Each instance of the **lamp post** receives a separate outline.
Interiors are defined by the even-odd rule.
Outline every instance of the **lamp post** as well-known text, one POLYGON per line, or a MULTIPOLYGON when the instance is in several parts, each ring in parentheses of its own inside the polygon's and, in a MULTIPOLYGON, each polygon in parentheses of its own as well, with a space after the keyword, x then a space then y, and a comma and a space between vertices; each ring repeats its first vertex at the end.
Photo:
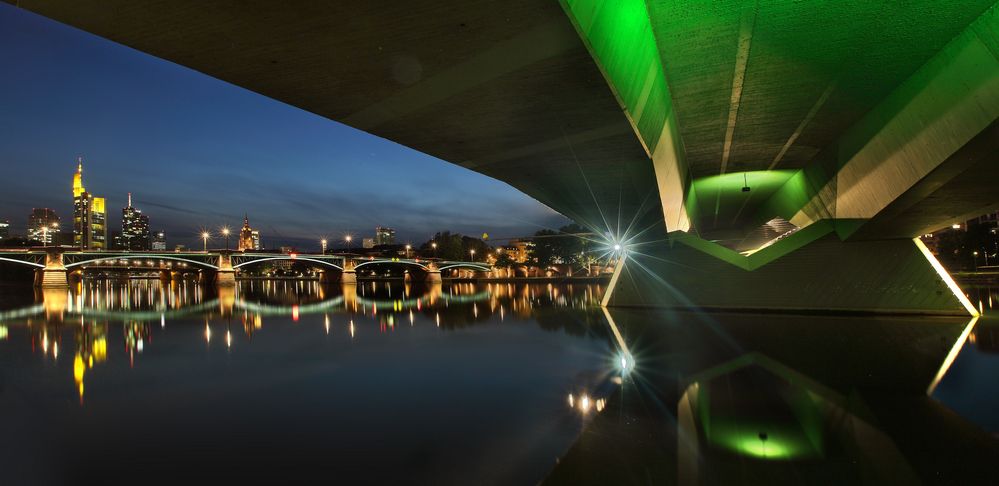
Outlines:
POLYGON ((406 244, 405 246, 406 254, 406 255, 407 260, 410 256, 411 245, 410 244, 406 244))
POLYGON ((437 256, 437 249, 438 245, 437 245, 436 241, 435 241, 431 243, 432 251, 433 249, 433 255, 435 259, 437 256))
POLYGON ((207 231, 203 231, 201 234, 202 240, 203 238, 204 252, 206 253, 208 252, 207 247, 207 242, 210 235, 207 231))
POLYGON ((973 252, 974 271, 978 272, 977 271, 977 260, 978 252, 976 251, 973 252))
POLYGON ((322 254, 325 255, 326 254, 327 244, 327 240, 324 238, 320 240, 322 250, 322 254))
MULTIPOLYGON (((42 227, 43 241, 43 247, 47 247, 49 238, 49 225, 45 225, 42 227)), ((58 231, 59 223, 51 223, 51 228, 58 231)))
POLYGON ((221 230, 222 234, 225 236, 226 240, 226 251, 230 250, 229 249, 229 239, 230 231, 228 227, 223 227, 221 230))
POLYGON ((352 236, 348 234, 344 237, 347 247, 347 252, 350 253, 350 249, 352 238, 352 236))
POLYGON ((471 261, 474 262, 475 260, 475 253, 476 253, 475 249, 471 249, 470 251, 471 261))

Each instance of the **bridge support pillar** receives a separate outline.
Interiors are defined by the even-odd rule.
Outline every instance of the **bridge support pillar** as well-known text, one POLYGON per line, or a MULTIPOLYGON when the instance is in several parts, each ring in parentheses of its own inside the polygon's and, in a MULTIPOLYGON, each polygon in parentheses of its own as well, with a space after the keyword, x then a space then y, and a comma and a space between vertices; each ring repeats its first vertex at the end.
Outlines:
POLYGON ((977 315, 976 309, 927 248, 917 239, 843 241, 835 231, 836 223, 816 223, 747 257, 716 244, 688 234, 670 234, 671 242, 657 241, 644 245, 641 254, 627 254, 617 266, 604 300, 605 306, 705 309, 758 311, 853 312, 977 315))
POLYGON ((63 262, 63 255, 62 251, 56 250, 48 250, 46 256, 45 268, 36 270, 35 279, 35 286, 45 288, 68 288, 68 283, 67 270, 63 262))
POLYGON ((341 283, 345 285, 356 285, 357 281, 357 277, 355 268, 355 264, 353 260, 344 260, 344 268, 341 275, 341 283))
POLYGON ((235 271, 232 265, 231 258, 231 254, 228 252, 222 252, 219 257, 219 261, 218 270, 216 276, 216 285, 222 287, 235 285, 235 271))
POLYGON ((439 267, 436 263, 431 263, 427 265, 427 271, 425 281, 429 283, 442 283, 442 276, 439 267))

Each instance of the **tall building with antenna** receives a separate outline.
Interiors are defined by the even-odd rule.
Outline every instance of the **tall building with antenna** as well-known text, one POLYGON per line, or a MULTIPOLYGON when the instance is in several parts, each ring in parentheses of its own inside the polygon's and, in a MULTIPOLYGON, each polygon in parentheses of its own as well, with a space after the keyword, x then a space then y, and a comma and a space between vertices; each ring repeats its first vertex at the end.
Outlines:
POLYGON ((95 196, 87 192, 82 181, 82 157, 78 157, 78 169, 73 177, 74 216, 73 221, 74 246, 87 250, 103 250, 107 248, 107 234, 105 198, 95 196))
POLYGON ((122 249, 139 251, 150 249, 150 241, 149 218, 132 205, 132 193, 128 192, 128 205, 122 209, 122 231, 121 235, 122 243, 122 249))

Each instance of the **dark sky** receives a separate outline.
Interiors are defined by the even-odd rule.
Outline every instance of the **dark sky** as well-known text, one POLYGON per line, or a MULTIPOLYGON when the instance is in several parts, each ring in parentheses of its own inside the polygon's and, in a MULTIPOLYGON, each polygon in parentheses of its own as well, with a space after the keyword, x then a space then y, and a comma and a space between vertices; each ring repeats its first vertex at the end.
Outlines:
POLYGON ((400 241, 423 242, 440 229, 475 235, 487 232, 494 237, 527 235, 543 227, 559 227, 566 219, 504 183, 264 97, 223 82, 18 9, 0 3, 0 219, 10 220, 14 232, 23 233, 31 207, 52 207, 67 226, 72 214, 71 180, 78 154, 84 157, 84 184, 90 192, 107 198, 112 229, 118 229, 127 192, 133 192, 133 204, 150 217, 152 228, 166 230, 169 244, 193 244, 202 227, 240 226, 245 212, 268 244, 318 245, 319 237, 340 238, 348 232, 359 238, 372 235, 375 224, 396 227, 400 241))

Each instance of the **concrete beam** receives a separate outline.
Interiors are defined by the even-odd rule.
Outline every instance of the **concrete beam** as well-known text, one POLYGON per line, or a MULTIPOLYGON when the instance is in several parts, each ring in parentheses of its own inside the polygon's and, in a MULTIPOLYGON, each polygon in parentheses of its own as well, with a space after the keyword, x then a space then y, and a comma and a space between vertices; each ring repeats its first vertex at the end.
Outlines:
MULTIPOLYGON (((976 20, 855 125, 822 152, 764 205, 755 218, 759 223, 779 214, 798 226, 805 226, 826 218, 869 220, 879 225, 887 219, 878 215, 899 211, 891 205, 899 199, 908 199, 906 206, 912 208, 925 197, 972 166, 961 150, 972 145, 966 152, 981 152, 983 144, 988 151, 989 131, 999 117, 999 12, 994 6, 976 20)), ((921 215, 909 213, 909 237, 917 236, 922 229, 942 226, 955 216, 999 206, 999 191, 989 191, 975 196, 935 202, 949 208, 948 215, 932 210, 921 215)), ((869 228, 864 231, 870 236, 901 236, 892 231, 882 232, 869 228)))

